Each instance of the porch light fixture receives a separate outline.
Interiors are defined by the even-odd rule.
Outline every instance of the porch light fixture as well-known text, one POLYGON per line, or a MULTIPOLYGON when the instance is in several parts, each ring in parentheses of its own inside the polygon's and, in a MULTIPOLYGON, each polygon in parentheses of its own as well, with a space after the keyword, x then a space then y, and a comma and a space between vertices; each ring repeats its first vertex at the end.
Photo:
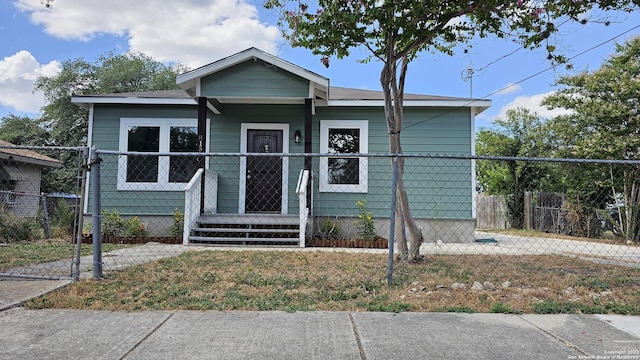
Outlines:
POLYGON ((298 144, 301 142, 301 130, 296 130, 294 134, 294 141, 297 145, 298 144))

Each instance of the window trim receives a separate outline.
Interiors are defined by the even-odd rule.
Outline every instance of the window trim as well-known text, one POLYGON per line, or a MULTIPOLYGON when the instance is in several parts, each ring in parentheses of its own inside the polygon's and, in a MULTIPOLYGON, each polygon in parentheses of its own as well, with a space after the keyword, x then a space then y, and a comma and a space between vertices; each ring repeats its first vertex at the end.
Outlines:
MULTIPOLYGON (((321 157, 319 163, 319 191, 322 192, 368 193, 368 157, 358 157, 359 161, 359 184, 330 184, 328 181, 328 161, 329 157, 321 157)), ((360 148, 359 153, 364 154, 368 153, 369 132, 368 131, 368 120, 320 120, 320 153, 324 154, 328 154, 328 141, 329 129, 351 129, 356 128, 360 130, 360 148)))
MULTIPOLYGON (((170 128, 173 127, 183 126, 198 127, 198 122, 197 118, 120 118, 119 143, 119 152, 128 152, 128 127, 133 126, 154 126, 160 128, 160 145, 159 154, 169 154, 170 128)), ((127 182, 127 157, 121 154, 118 158, 118 166, 117 189, 125 191, 136 190, 163 191, 184 191, 187 182, 173 183, 168 182, 168 176, 170 156, 160 156, 158 160, 158 182, 127 182)), ((210 119, 207 119, 206 126, 206 138, 210 140, 210 119)), ((205 152, 209 152, 209 140, 205 145, 205 152)), ((205 161, 205 168, 208 168, 208 161, 205 161)))

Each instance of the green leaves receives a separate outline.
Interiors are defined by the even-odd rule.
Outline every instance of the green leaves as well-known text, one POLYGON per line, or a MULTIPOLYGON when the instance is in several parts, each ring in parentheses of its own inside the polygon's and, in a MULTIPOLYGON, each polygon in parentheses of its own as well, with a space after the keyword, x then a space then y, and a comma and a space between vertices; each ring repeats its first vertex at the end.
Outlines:
POLYGON ((374 56, 384 61, 396 61, 406 55, 411 56, 423 50, 433 50, 451 54, 450 49, 457 44, 464 43, 475 36, 484 37, 493 36, 510 38, 528 48, 545 46, 551 59, 565 61, 557 52, 556 46, 548 40, 557 30, 555 21, 561 19, 580 21, 586 12, 596 6, 603 11, 614 9, 630 11, 637 5, 632 1, 602 1, 598 0, 576 1, 552 1, 532 2, 520 1, 508 2, 493 0, 470 3, 466 0, 446 1, 421 1, 417 0, 397 1, 362 0, 321 0, 315 6, 297 1, 270 0, 264 5, 268 8, 281 8, 280 26, 284 28, 285 37, 295 46, 305 47, 318 55, 342 57, 347 56, 353 48, 365 48, 374 56))
MULTIPOLYGON (((74 147, 86 146, 88 131, 88 111, 71 103, 71 96, 176 89, 176 75, 187 69, 180 64, 162 63, 140 53, 115 54, 111 52, 100 56, 93 64, 83 58, 63 61, 60 72, 55 76, 38 78, 34 86, 34 91, 43 91, 46 101, 41 118, 31 121, 27 119, 5 118, 0 133, 6 136, 7 140, 19 145, 48 145, 74 147), (22 129, 27 136, 20 137, 16 133, 16 129, 22 129)), ((43 182, 49 186, 48 191, 75 192, 76 181, 71 174, 77 173, 75 156, 61 156, 60 160, 65 163, 65 167, 51 172, 43 182)))
POLYGON ((41 146, 46 145, 48 136, 41 122, 37 120, 31 120, 29 117, 10 114, 5 116, 1 119, 0 132, 0 139, 16 144, 35 146, 41 146))
POLYGON ((573 114, 556 119, 551 123, 557 136, 562 138, 565 143, 570 144, 573 156, 595 158, 639 159, 640 133, 640 100, 637 95, 640 91, 640 39, 636 38, 617 46, 617 52, 609 58, 601 68, 590 73, 585 72, 572 76, 561 77, 557 82, 564 87, 545 99, 543 104, 551 108, 563 108, 572 110, 573 114))

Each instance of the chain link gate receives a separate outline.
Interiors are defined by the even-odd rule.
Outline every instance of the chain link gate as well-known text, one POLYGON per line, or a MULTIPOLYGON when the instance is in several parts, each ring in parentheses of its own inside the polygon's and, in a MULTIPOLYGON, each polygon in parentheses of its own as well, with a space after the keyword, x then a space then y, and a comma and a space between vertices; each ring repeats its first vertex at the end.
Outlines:
POLYGON ((80 235, 82 230, 83 196, 82 184, 86 176, 85 166, 88 153, 88 148, 42 147, 15 146, 3 141, 0 145, 0 279, 59 279, 78 278, 79 264, 82 249, 79 245, 80 235))

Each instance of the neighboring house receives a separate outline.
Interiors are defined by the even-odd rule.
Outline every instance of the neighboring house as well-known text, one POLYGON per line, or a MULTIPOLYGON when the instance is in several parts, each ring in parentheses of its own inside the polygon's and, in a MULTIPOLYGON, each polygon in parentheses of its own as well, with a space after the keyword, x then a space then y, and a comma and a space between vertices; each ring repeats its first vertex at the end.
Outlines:
POLYGON ((62 163, 58 160, 52 158, 30 150, 17 148, 12 148, 13 144, 0 139, 0 206, 4 209, 8 209, 17 216, 24 217, 36 216, 39 208, 41 185, 41 175, 43 168, 58 168, 62 167, 62 163))
MULTIPOLYGON (((329 79, 254 48, 244 51, 179 76, 176 81, 182 90, 72 97, 74 103, 90 110, 88 144, 101 150, 167 153, 171 152, 242 153, 388 153, 389 149, 382 92, 329 86, 329 79), (182 145, 173 144, 173 132, 181 133, 182 145), (350 143, 341 148, 340 141, 350 143)), ((195 221, 191 209, 194 202, 183 190, 201 164, 195 156, 178 170, 170 157, 151 158, 120 156, 116 165, 114 158, 104 158, 103 167, 117 170, 118 174, 102 181, 100 187, 110 195, 102 200, 102 209, 117 209, 122 215, 165 216, 184 205, 187 226, 219 229, 207 240, 204 230, 196 234, 192 228, 185 228, 184 241, 213 241, 225 232, 216 226, 225 217, 240 223, 272 218, 274 223, 286 223, 287 214, 294 222, 306 220, 305 202, 296 191, 306 168, 312 176, 309 199, 311 222, 315 218, 357 213, 356 201, 374 196, 389 198, 390 189, 372 186, 366 158, 276 158, 266 166, 257 161, 274 158, 248 156, 240 158, 236 167, 222 167, 210 157, 204 162, 206 181, 203 209, 198 208, 197 215, 215 213, 206 220, 195 221), (144 197, 148 206, 144 214, 139 211, 140 198, 132 202, 132 192, 144 197), (358 169, 356 176, 342 177, 340 168, 358 169), (332 207, 311 205, 319 196, 332 207), (143 166, 152 171, 135 171, 143 166), (259 179, 258 173, 269 173, 259 179)), ((403 149, 413 153, 474 154, 474 117, 491 105, 485 100, 406 94, 404 104, 405 123, 419 123, 402 137, 403 149)), ((424 222, 437 218, 440 227, 458 226, 457 232, 442 241, 472 241, 475 222, 474 203, 474 172, 472 160, 467 160, 464 166, 453 170, 454 174, 439 187, 423 190, 429 192, 446 190, 450 197, 455 197, 455 208, 448 209, 446 204, 440 205, 445 211, 433 214, 433 204, 412 203, 414 216, 424 222)), ((370 202, 370 210, 379 217, 388 216, 389 204, 377 208, 370 202)), ((301 238, 310 236, 311 225, 302 224, 301 238)), ((413 170, 412 176, 426 176, 426 168, 413 170)), ((392 170, 387 160, 384 165, 390 180, 392 170)), ((245 238, 253 239, 252 230, 246 230, 245 238)))

